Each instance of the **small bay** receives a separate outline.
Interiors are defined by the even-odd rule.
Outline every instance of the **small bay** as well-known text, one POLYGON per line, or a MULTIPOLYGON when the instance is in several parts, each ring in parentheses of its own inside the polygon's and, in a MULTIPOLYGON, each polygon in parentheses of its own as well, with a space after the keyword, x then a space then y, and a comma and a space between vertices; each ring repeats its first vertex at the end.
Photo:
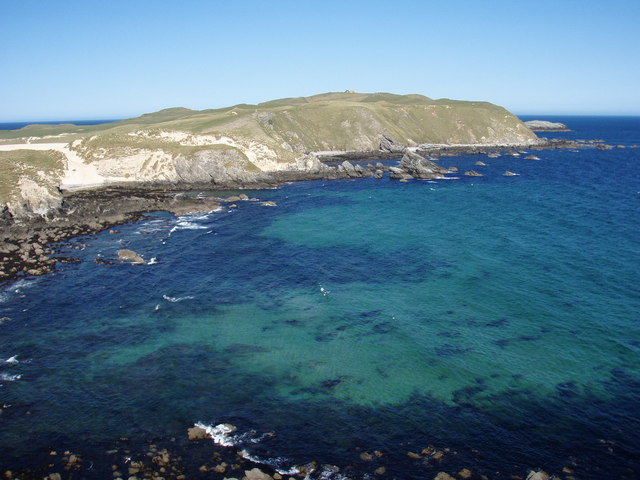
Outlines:
MULTIPOLYGON (((287 467, 317 461, 345 467, 357 463, 361 450, 385 452, 390 472, 401 478, 425 478, 442 467, 409 460, 405 454, 432 445, 457 451, 445 464, 504 479, 539 466, 556 473, 573 460, 579 478, 615 478, 639 470, 640 446, 636 433, 640 401, 640 153, 640 120, 636 117, 562 117, 573 131, 547 134, 559 138, 598 138, 626 148, 530 151, 514 156, 463 155, 440 158, 440 164, 459 168, 458 178, 400 183, 389 178, 302 182, 250 194, 278 205, 266 208, 258 202, 238 202, 238 208, 180 217, 153 211, 142 220, 61 246, 61 255, 79 257, 83 262, 60 265, 55 274, 0 284, 0 316, 12 319, 0 325, 0 396, 3 404, 0 431, 0 468, 31 462, 49 446, 70 444, 103 445, 118 438, 181 437, 195 423, 234 423, 242 432, 273 433, 273 437, 246 447, 256 455, 287 467), (122 247, 142 254, 146 265, 98 264, 96 258, 113 259, 122 247), (461 173, 472 168, 485 176, 468 178, 461 173)), ((363 478, 369 467, 356 464, 351 475, 363 478)))

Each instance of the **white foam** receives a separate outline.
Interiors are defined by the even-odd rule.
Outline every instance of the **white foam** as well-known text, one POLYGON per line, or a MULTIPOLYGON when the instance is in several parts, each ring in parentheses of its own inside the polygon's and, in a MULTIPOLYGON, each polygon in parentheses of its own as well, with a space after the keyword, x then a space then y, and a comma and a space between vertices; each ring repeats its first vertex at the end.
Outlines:
POLYGON ((185 300, 193 299, 196 297, 192 296, 176 297, 171 297, 166 295, 162 295, 164 300, 172 303, 176 303, 185 300))
POLYGON ((8 364, 15 364, 19 363, 18 358, 17 360, 17 355, 15 355, 4 361, 4 362, 8 364))
POLYGON ((278 457, 265 459, 252 455, 246 450, 241 450, 238 454, 243 458, 259 464, 267 465, 273 468, 281 475, 296 475, 300 473, 300 469, 296 466, 288 466, 291 462, 291 460, 285 457, 278 457))
MULTIPOLYGON (((271 432, 259 435, 254 429, 244 433, 236 433, 238 428, 229 424, 208 425, 201 423, 196 423, 195 426, 204 429, 216 444, 223 446, 230 447, 237 446, 249 443, 256 444, 275 435, 271 432)), ((291 460, 285 457, 263 458, 252 455, 247 449, 242 449, 237 453, 242 457, 255 463, 267 465, 273 468, 281 475, 296 475, 301 472, 297 466, 291 466, 291 460)))
POLYGON ((152 257, 147 263, 147 265, 153 265, 158 263, 157 261, 157 257, 152 257))
POLYGON ((19 380, 22 376, 23 375, 19 374, 12 375, 4 373, 0 373, 0 380, 5 381, 14 381, 19 380))

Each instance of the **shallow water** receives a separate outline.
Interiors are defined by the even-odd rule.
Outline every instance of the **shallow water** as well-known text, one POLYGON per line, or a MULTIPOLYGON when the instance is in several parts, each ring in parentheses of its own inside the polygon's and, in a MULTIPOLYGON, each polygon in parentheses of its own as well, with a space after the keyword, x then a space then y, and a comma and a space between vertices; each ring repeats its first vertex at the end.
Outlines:
MULTIPOLYGON (((80 249, 64 247, 61 254, 82 258, 83 263, 62 265, 54 275, 3 284, 0 293, 0 315, 12 318, 0 327, 0 359, 14 359, 0 364, 2 403, 10 405, 0 416, 0 467, 29 462, 36 452, 59 443, 97 444, 121 437, 179 436, 195 423, 234 423, 241 432, 257 431, 238 442, 263 459, 281 457, 283 467, 315 460, 344 466, 358 462, 358 448, 384 450, 390 475, 416 479, 443 467, 408 460, 405 453, 433 445, 458 451, 449 467, 465 466, 497 477, 541 466, 557 473, 571 461, 580 478, 599 478, 605 470, 617 478, 639 468, 638 413, 640 409, 640 248, 640 149, 543 150, 535 153, 540 161, 506 155, 496 158, 474 155, 441 158, 442 165, 480 171, 486 176, 400 183, 387 179, 296 183, 253 195, 277 202, 275 209, 241 201, 237 209, 177 218, 156 212, 141 221, 72 242, 80 249), (95 257, 114 258, 119 248, 133 248, 149 262, 143 266, 95 264, 95 257), (257 443, 247 442, 268 432, 275 434, 257 443), (504 170, 520 173, 517 177, 502 177, 504 170)), ((548 135, 572 138, 602 138, 613 144, 640 144, 639 118, 564 118, 575 131, 548 135)))

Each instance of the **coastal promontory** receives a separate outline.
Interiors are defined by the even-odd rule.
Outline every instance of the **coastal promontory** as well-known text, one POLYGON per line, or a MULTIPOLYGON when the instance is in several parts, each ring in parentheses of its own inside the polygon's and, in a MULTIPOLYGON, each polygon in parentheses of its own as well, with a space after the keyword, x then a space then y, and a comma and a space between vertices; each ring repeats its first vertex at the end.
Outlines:
POLYGON ((90 187, 119 186, 154 186, 173 189, 205 188, 214 189, 233 187, 248 188, 295 180, 346 176, 345 171, 330 166, 322 159, 350 152, 359 152, 372 158, 401 157, 405 149, 431 148, 435 146, 534 145, 540 140, 519 119, 501 107, 488 103, 444 99, 434 100, 421 95, 405 95, 345 92, 276 100, 254 105, 243 104, 218 109, 197 111, 184 108, 172 108, 130 119, 93 126, 59 125, 31 125, 16 131, 0 131, 0 167, 3 179, 0 188, 0 205, 9 205, 14 218, 48 215, 62 204, 63 192, 90 187))

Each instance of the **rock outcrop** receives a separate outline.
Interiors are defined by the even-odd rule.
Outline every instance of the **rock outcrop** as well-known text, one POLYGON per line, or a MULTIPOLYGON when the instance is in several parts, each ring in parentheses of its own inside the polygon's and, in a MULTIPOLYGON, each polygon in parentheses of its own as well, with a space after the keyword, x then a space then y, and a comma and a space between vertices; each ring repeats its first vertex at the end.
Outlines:
POLYGON ((126 249, 122 249, 117 252, 118 257, 121 261, 128 262, 135 265, 144 264, 144 259, 140 255, 135 252, 131 250, 126 249))
POLYGON ((524 122, 529 129, 533 131, 570 131, 570 129, 564 124, 558 122, 554 122, 539 120, 534 120, 530 121, 524 122))
POLYGON ((436 163, 423 157, 416 153, 407 150, 404 154, 398 167, 410 175, 414 178, 428 179, 435 178, 440 178, 448 171, 436 163))
POLYGON ((380 150, 384 152, 395 153, 401 154, 405 150, 406 146, 402 144, 397 142, 392 138, 385 134, 381 134, 380 143, 380 150))

